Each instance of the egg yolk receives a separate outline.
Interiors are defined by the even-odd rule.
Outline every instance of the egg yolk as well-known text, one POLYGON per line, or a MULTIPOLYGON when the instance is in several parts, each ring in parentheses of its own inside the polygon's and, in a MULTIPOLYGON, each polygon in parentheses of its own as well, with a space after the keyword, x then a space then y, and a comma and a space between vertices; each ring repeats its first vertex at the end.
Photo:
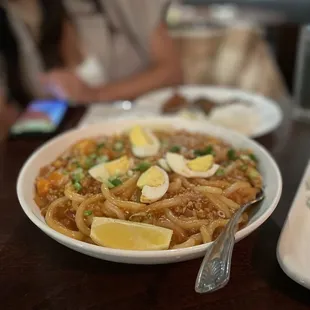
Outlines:
POLYGON ((204 155, 206 156, 197 157, 196 159, 189 161, 188 160, 187 166, 193 171, 201 172, 205 172, 209 170, 213 164, 214 163, 214 159, 212 155, 204 155))
POLYGON ((162 173, 158 167, 154 166, 153 166, 150 168, 145 172, 141 175, 137 183, 138 188, 142 188, 146 185, 153 187, 156 187, 162 185, 164 182, 164 177, 162 173))
POLYGON ((122 175, 126 173, 129 169, 130 167, 130 163, 127 156, 123 156, 118 159, 112 161, 105 164, 103 165, 110 176, 118 175, 122 175))
POLYGON ((147 145, 152 144, 152 142, 150 138, 147 134, 143 129, 143 128, 139 126, 135 126, 130 130, 129 137, 132 144, 136 146, 143 146, 147 145))

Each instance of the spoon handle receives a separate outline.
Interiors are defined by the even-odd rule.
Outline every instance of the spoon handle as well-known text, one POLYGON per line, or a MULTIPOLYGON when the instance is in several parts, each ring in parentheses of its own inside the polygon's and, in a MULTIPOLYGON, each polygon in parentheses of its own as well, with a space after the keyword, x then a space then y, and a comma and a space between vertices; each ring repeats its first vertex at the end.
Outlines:
POLYGON ((231 258, 235 241, 235 234, 238 222, 244 211, 250 206, 264 199, 264 192, 260 191, 255 199, 243 205, 232 217, 220 235, 207 250, 205 257, 202 263, 196 280, 195 289, 197 293, 202 293, 211 292, 219 289, 226 285, 230 277, 231 258))
POLYGON ((214 291, 221 288, 226 285, 229 280, 230 274, 230 268, 232 253, 235 241, 235 233, 238 222, 242 214, 247 206, 245 205, 237 211, 227 225, 226 228, 220 235, 213 243, 210 247, 201 265, 197 278, 195 288, 196 292, 200 293, 204 293, 214 291))

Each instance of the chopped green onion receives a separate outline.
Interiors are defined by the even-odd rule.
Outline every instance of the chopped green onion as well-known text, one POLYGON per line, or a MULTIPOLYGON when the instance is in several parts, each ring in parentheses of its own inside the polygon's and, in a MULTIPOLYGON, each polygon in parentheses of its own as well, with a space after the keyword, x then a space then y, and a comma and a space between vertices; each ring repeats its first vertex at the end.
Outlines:
POLYGON ((260 177, 260 176, 259 172, 254 168, 250 167, 247 170, 247 175, 250 179, 254 179, 260 177))
POLYGON ((207 155, 215 155, 215 153, 212 146, 211 145, 207 146, 205 149, 199 150, 200 149, 194 150, 194 155, 197 157, 207 155))
POLYGON ((115 187, 110 181, 107 181, 105 182, 108 188, 111 189, 115 187))
POLYGON ((93 158, 89 156, 89 157, 86 158, 85 163, 86 168, 88 169, 94 166, 95 165, 95 161, 94 158, 93 158))
POLYGON ((151 167, 151 164, 148 162, 142 162, 138 164, 133 170, 143 172, 147 170, 151 167))
POLYGON ((104 163, 109 161, 109 157, 105 155, 104 155, 97 157, 96 162, 97 164, 104 163))
POLYGON ((116 151, 122 151, 124 147, 124 146, 123 142, 119 141, 117 141, 114 145, 113 149, 116 151))
POLYGON ((227 153, 227 156, 229 160, 236 160, 237 158, 237 157, 236 153, 234 149, 229 149, 227 153))
POLYGON ((98 156, 94 153, 92 154, 90 154, 89 157, 91 159, 96 159, 97 157, 98 156))
POLYGON ((217 176, 221 176, 225 175, 225 173, 224 169, 220 168, 216 171, 215 175, 217 176))
POLYGON ((74 187, 77 192, 78 192, 82 189, 82 185, 77 181, 76 180, 73 184, 74 187))
POLYGON ((243 165, 239 168, 243 171, 246 171, 248 169, 248 165, 243 165))
POLYGON ((175 145, 171 147, 169 151, 170 152, 175 153, 179 153, 181 151, 181 147, 177 145, 175 145))
POLYGON ((84 213, 85 216, 89 216, 92 215, 92 211, 90 210, 85 210, 84 213))
POLYGON ((79 161, 75 159, 71 161, 71 164, 76 165, 77 168, 81 168, 81 165, 79 161))
POLYGON ((75 169, 72 173, 72 178, 73 182, 80 182, 82 178, 83 180, 84 176, 84 173, 82 168, 79 168, 75 169))
POLYGON ((115 187, 119 186, 120 185, 124 183, 118 178, 114 178, 116 179, 109 179, 109 182, 115 187))
POLYGON ((105 143, 100 143, 97 145, 97 149, 100 150, 105 147, 105 143))
POLYGON ((253 154, 249 154, 249 156, 248 154, 249 158, 255 162, 259 162, 258 161, 257 157, 253 154))
POLYGON ((83 169, 80 167, 78 168, 76 168, 73 172, 73 174, 78 174, 83 173, 83 169))
POLYGON ((82 179, 81 175, 72 175, 72 181, 74 182, 78 182, 82 179))

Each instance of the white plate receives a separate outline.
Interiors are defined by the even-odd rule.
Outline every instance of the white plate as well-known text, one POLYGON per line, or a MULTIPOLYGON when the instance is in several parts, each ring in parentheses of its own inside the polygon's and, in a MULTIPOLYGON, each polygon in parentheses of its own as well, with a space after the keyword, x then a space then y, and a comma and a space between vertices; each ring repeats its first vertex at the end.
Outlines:
POLYGON ((309 162, 302 180, 293 202, 280 236, 277 249, 277 257, 280 265, 284 272, 295 281, 307 288, 310 289, 310 268, 309 264, 310 258, 310 244, 309 240, 310 232, 310 162, 309 162))
POLYGON ((116 262, 142 264, 159 264, 183 261, 203 256, 208 244, 182 249, 158 251, 131 251, 106 248, 93 245, 72 239, 61 234, 50 228, 46 223, 33 199, 34 195, 34 185, 35 179, 41 167, 51 162, 72 144, 80 139, 104 134, 109 135, 120 132, 136 124, 147 125, 171 125, 177 129, 186 129, 190 131, 197 131, 218 137, 230 143, 237 148, 250 148, 258 158, 260 164, 259 168, 264 178, 266 197, 251 218, 248 225, 236 233, 236 240, 239 241, 248 235, 258 227, 269 217, 276 207, 280 197, 282 188, 282 180, 278 167, 272 158, 265 149, 255 142, 237 133, 199 121, 195 121, 173 118, 162 118, 131 119, 125 120, 112 120, 80 129, 73 130, 60 135, 45 144, 34 153, 24 165, 18 178, 17 187, 17 194, 21 205, 24 211, 31 221, 49 236, 65 246, 87 255, 116 262))
MULTIPOLYGON (((220 102, 238 98, 238 99, 250 102, 253 104, 259 118, 259 124, 251 134, 251 138, 262 136, 276 129, 281 124, 283 117, 282 109, 273 101, 265 97, 254 94, 237 89, 218 87, 198 86, 190 85, 188 86, 184 86, 178 87, 178 92, 190 100, 194 100, 202 97, 206 97, 214 100, 220 102)), ((155 91, 142 96, 137 99, 135 109, 138 111, 145 111, 147 115, 151 114, 156 115, 160 115, 163 104, 172 96, 175 91, 175 88, 167 88, 161 90, 155 91)))

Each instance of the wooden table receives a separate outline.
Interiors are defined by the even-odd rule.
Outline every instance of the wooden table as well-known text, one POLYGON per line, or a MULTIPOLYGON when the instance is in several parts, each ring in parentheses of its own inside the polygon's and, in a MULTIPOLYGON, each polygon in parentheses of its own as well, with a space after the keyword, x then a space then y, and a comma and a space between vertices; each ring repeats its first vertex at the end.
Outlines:
MULTIPOLYGON (((44 234, 28 220, 18 203, 15 189, 16 179, 19 171, 26 158, 45 141, 40 138, 8 140, 0 144, 0 206, 1 210, 0 225, 0 309, 32 309, 36 310, 51 309, 59 310, 64 309, 136 309, 171 309, 262 310, 274 309, 289 310, 308 310, 310 306, 310 292, 292 281, 281 271, 276 258, 276 245, 285 218, 310 155, 310 125, 291 121, 287 117, 281 127, 274 133, 258 140, 273 153, 281 169, 284 181, 284 185, 282 198, 275 212, 267 222, 251 235, 236 245, 233 257, 231 279, 226 288, 209 295, 199 295, 194 292, 194 284, 201 259, 176 264, 152 266, 140 266, 111 263, 92 258, 73 251, 57 243, 44 234)), ((83 113, 82 109, 70 110, 62 130, 72 127, 83 113)), ((286 115, 290 115, 290 111, 286 110, 286 115)))

